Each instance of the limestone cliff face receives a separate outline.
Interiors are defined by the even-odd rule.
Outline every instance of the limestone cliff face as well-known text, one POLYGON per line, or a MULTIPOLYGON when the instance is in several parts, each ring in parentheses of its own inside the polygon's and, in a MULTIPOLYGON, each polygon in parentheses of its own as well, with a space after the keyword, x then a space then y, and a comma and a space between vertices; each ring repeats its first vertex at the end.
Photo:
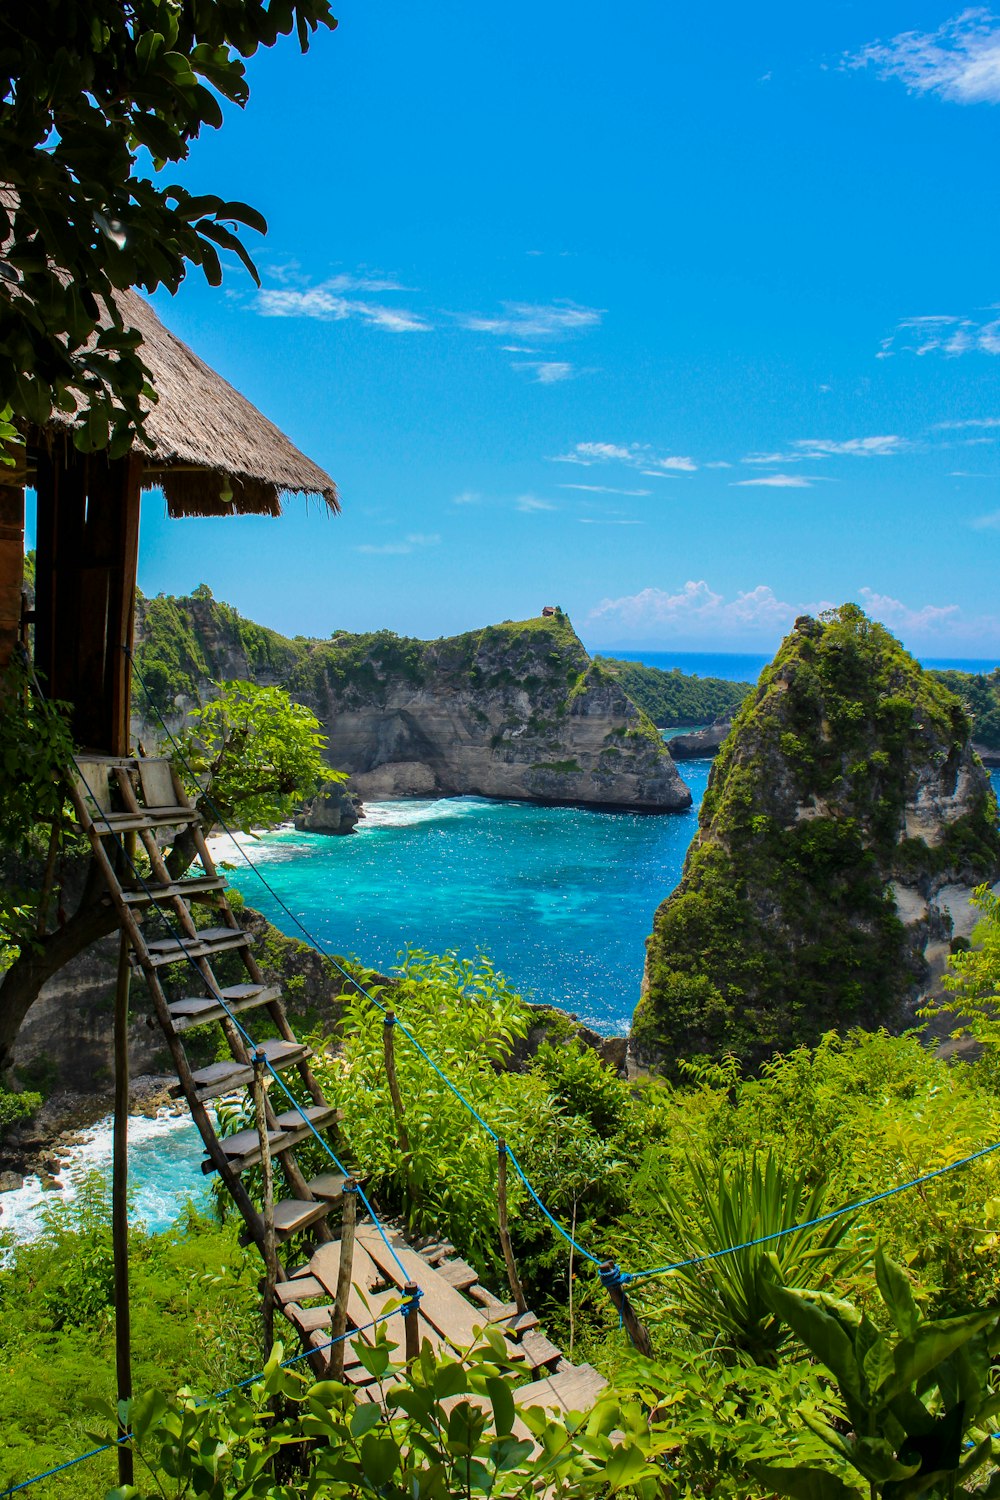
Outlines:
MULTIPOLYGON (((366 799, 468 794, 556 803, 586 803, 656 812, 687 809, 692 799, 657 731, 612 672, 590 658, 565 615, 493 626, 457 637, 424 642, 382 631, 366 635, 340 634, 328 641, 285 638, 245 620, 203 590, 191 598, 142 601, 139 613, 139 669, 172 730, 180 726, 188 709, 213 694, 213 680, 237 678, 280 686, 315 712, 330 740, 329 763, 351 773, 351 790, 366 799)), ((159 725, 137 689, 133 732, 147 743, 159 739, 159 725)))
POLYGON ((351 774, 353 788, 365 799, 466 794, 557 803, 576 802, 658 811, 687 808, 692 799, 658 733, 609 672, 590 659, 565 616, 490 627, 458 637, 431 642, 403 641, 388 635, 337 638, 305 659, 286 684, 293 695, 313 708, 331 736, 331 760, 351 774))
POLYGON ((1000 835, 990 782, 969 741, 969 722, 959 701, 854 606, 845 606, 827 619, 800 619, 740 713, 716 760, 681 883, 658 910, 648 944, 643 993, 634 1023, 634 1052, 658 1059, 731 1050, 750 1062, 849 1025, 905 1027, 942 970, 953 938, 969 936, 971 889, 1000 875, 1000 835))

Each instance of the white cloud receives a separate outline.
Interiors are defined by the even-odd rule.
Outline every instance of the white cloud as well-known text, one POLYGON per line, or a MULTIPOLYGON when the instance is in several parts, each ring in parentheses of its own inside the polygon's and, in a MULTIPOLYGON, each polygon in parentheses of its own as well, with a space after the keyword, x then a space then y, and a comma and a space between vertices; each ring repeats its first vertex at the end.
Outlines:
POLYGON ((733 487, 750 487, 755 486, 779 488, 811 488, 814 482, 813 477, 801 475, 787 475, 782 472, 733 482, 733 487))
POLYGON ((452 503, 456 505, 475 505, 480 504, 483 498, 480 493, 469 490, 466 490, 453 497, 452 503))
POLYGON ((467 314, 455 314, 458 324, 468 331, 488 333, 525 340, 572 335, 586 331, 600 325, 604 310, 583 307, 567 300, 560 300, 549 304, 536 304, 504 302, 502 314, 491 317, 467 314))
POLYGON ((599 485, 568 483, 560 483, 557 488, 600 494, 608 494, 629 497, 645 497, 653 493, 648 489, 623 489, 609 486, 599 485))
POLYGON ((1000 511, 996 511, 973 519, 969 524, 976 530, 1000 530, 1000 511))
POLYGON ((516 498, 515 507, 520 512, 531 513, 556 510, 558 508, 553 503, 530 494, 524 494, 516 498))
MULTIPOLYGON (((897 353, 909 353, 919 356, 935 353, 955 357, 971 353, 1000 354, 1000 319, 993 317, 984 320, 966 316, 940 314, 917 316, 902 320, 891 335, 883 340, 877 358, 888 358, 897 353)), ((990 426, 998 424, 990 421, 963 423, 946 423, 939 426, 990 426)))
POLYGON ((805 439, 792 442, 787 452, 752 453, 745 456, 741 462, 747 464, 773 466, 803 461, 814 461, 843 456, 858 457, 891 456, 906 450, 910 444, 899 435, 876 435, 867 437, 842 440, 820 439, 805 439))
POLYGON ((531 373, 535 383, 548 384, 554 384, 571 378, 578 372, 573 364, 567 362, 553 361, 537 361, 525 362, 512 362, 511 369, 531 373))
POLYGON ((577 518, 579 524, 590 525, 631 526, 645 525, 645 522, 636 519, 618 518, 583 517, 577 518))
POLYGON ((955 604, 940 606, 927 604, 916 610, 890 596, 880 594, 867 587, 862 587, 859 592, 863 607, 874 618, 893 629, 908 633, 926 633, 933 630, 944 622, 952 620, 960 614, 960 607, 955 604))
POLYGON ((650 445, 634 443, 626 445, 604 442, 578 442, 568 453, 552 456, 550 461, 576 464, 588 467, 601 463, 618 462, 637 469, 651 477, 663 477, 680 472, 694 472, 698 466, 691 457, 678 455, 657 456, 650 445))
POLYGON ((863 48, 858 54, 844 58, 848 67, 875 66, 880 78, 898 78, 912 93, 933 94, 948 101, 963 104, 1000 102, 1000 21, 986 8, 974 7, 965 10, 932 32, 911 31, 899 33, 887 42, 876 41, 863 48))
POLYGON ((342 274, 310 288, 297 289, 284 286, 263 288, 257 295, 255 305, 261 315, 269 317, 299 317, 325 321, 342 321, 355 318, 372 326, 393 332, 428 331, 432 325, 422 315, 406 310, 343 295, 349 291, 381 292, 403 290, 399 284, 388 279, 342 274))
POLYGON ((438 545, 441 540, 440 534, 411 533, 402 541, 378 545, 374 544, 362 544, 353 549, 362 554, 387 556, 392 555, 405 555, 411 553, 416 549, 424 547, 438 545))
POLYGON ((590 614, 589 619, 611 629, 616 635, 668 638, 672 635, 690 635, 709 638, 744 633, 748 630, 773 634, 786 628, 801 611, 794 606, 779 600, 768 585, 760 585, 729 600, 709 587, 705 580, 689 580, 677 593, 648 587, 635 595, 603 600, 590 614))
POLYGON ((942 422, 935 424, 934 430, 960 430, 977 428, 982 429, 991 429, 1000 427, 1000 417, 992 417, 990 418, 977 418, 942 422))

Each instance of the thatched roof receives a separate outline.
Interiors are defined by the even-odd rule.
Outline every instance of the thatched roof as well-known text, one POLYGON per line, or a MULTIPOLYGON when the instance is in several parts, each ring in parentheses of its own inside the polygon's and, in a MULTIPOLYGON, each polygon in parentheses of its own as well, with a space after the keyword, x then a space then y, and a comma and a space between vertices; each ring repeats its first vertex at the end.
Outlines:
POLYGON ((336 486, 330 476, 299 451, 284 434, 235 389, 165 327, 149 304, 133 290, 115 294, 124 323, 142 332, 141 356, 151 371, 159 399, 147 414, 146 429, 150 446, 135 445, 145 458, 143 487, 163 489, 171 515, 281 514, 281 494, 294 493, 321 496, 333 512, 339 510, 336 486))

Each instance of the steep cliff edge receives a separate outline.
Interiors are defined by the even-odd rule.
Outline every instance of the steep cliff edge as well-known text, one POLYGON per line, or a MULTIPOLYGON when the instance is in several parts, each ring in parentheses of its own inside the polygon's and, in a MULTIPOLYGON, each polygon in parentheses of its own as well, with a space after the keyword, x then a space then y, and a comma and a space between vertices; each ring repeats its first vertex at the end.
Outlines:
MULTIPOLYGON (((352 774, 352 789, 365 799, 468 794, 556 803, 584 803, 656 812, 686 809, 692 800, 659 733, 612 673, 590 658, 565 615, 500 624, 455 637, 426 642, 383 631, 362 635, 339 633, 328 641, 288 639, 245 620, 202 588, 189 598, 140 601, 137 660, 156 707, 175 728, 188 708, 212 694, 212 680, 230 677, 280 685, 316 713, 330 739, 330 763, 352 774)), ((138 692, 134 731, 146 740, 157 738, 157 726, 138 692)))
POLYGON ((908 656, 888 632, 848 604, 819 621, 802 617, 738 715, 714 766, 680 884, 656 912, 632 1044, 637 1059, 663 1060, 730 1050, 750 1063, 818 1038, 828 1028, 912 1024, 915 1007, 944 962, 952 939, 969 935, 971 888, 1000 874, 997 806, 986 773, 969 745, 969 721, 958 700, 908 656))

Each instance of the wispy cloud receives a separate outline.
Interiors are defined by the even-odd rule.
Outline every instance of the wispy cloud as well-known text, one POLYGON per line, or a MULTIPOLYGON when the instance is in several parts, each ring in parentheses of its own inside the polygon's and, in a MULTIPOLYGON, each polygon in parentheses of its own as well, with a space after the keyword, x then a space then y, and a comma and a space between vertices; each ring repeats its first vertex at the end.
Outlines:
POLYGON ((454 496, 452 502, 453 504, 462 506, 477 505, 481 503, 483 499, 481 493, 470 490, 465 490, 454 496))
POLYGON ((572 363, 557 361, 512 362, 511 368, 516 371, 529 373, 535 383, 546 385, 558 383, 572 378, 580 373, 572 363))
POLYGON ((552 456, 549 461, 582 465, 587 467, 605 463, 620 463, 637 469, 651 477, 659 477, 680 472, 694 472, 698 466, 691 457, 679 455, 658 456, 651 445, 635 443, 624 445, 606 442, 579 442, 567 453, 552 456))
POLYGON ((852 68, 873 66, 882 79, 898 79, 913 93, 935 95, 942 99, 961 104, 1000 103, 1000 21, 988 8, 974 7, 963 11, 932 32, 907 31, 899 33, 886 42, 876 41, 844 59, 845 65, 852 68))
POLYGON ((553 502, 528 494, 523 494, 515 500, 515 508, 524 513, 531 513, 549 511, 553 511, 558 508, 553 502))
POLYGON ((635 489, 626 489, 609 486, 578 483, 561 483, 556 487, 563 489, 587 492, 595 494, 605 494, 629 497, 645 497, 653 493, 648 489, 643 488, 635 489))
POLYGON ((908 633, 924 633, 934 630, 945 622, 955 619, 960 613, 960 608, 956 603, 940 606, 928 604, 915 609, 892 597, 877 592, 868 587, 862 587, 859 592, 861 601, 866 611, 887 626, 908 633))
POLYGON ((439 534, 412 533, 401 541, 383 544, 360 544, 354 550, 362 554, 387 556, 408 554, 417 549, 439 544, 442 538, 439 534))
POLYGON ((645 524, 642 520, 625 518, 577 517, 578 524, 591 525, 624 526, 636 526, 645 524))
POLYGON ((271 286, 262 288, 255 298, 256 310, 265 317, 305 318, 323 321, 340 321, 356 319, 389 332, 427 331, 433 326, 423 315, 404 309, 360 299, 347 293, 381 293, 407 290, 393 279, 364 274, 342 273, 312 287, 271 286))
POLYGON ((941 422, 936 424, 934 430, 992 429, 1000 427, 1000 417, 991 417, 987 418, 974 418, 941 422))
POLYGON ((813 476, 795 475, 790 475, 782 473, 776 473, 732 482, 733 487, 761 487, 807 489, 812 487, 815 481, 813 476))
POLYGON ((882 359, 889 358, 898 353, 910 353, 920 356, 937 353, 952 357, 973 353, 1000 354, 1000 319, 993 317, 985 319, 946 314, 916 316, 902 320, 891 334, 883 340, 876 357, 882 359))
MULTIPOLYGON (((711 642, 744 640, 772 641, 787 630, 802 613, 814 615, 831 606, 828 601, 794 603, 779 596, 765 583, 729 597, 713 589, 703 580, 690 580, 675 592, 653 587, 623 597, 603 599, 588 615, 594 634, 622 641, 630 639, 660 642, 687 639, 711 642)), ((992 616, 965 621, 957 604, 927 604, 915 607, 866 586, 859 590, 859 601, 869 614, 897 632, 931 642, 952 639, 961 631, 973 637, 995 633, 998 623, 992 616)))
POLYGON ((794 441, 786 452, 752 453, 745 456, 742 461, 746 464, 773 466, 804 461, 817 461, 840 456, 859 457, 891 456, 906 450, 909 445, 907 440, 897 435, 878 435, 866 437, 841 440, 823 439, 807 439, 794 441))
POLYGON ((585 307, 566 300, 559 300, 548 304, 503 302, 501 314, 489 316, 460 313, 454 315, 460 326, 469 331, 493 334, 505 337, 526 340, 564 337, 586 331, 600 325, 604 310, 585 307))
POLYGON ((994 511, 994 512, 975 518, 969 523, 973 529, 980 530, 1000 530, 1000 511, 994 511))

